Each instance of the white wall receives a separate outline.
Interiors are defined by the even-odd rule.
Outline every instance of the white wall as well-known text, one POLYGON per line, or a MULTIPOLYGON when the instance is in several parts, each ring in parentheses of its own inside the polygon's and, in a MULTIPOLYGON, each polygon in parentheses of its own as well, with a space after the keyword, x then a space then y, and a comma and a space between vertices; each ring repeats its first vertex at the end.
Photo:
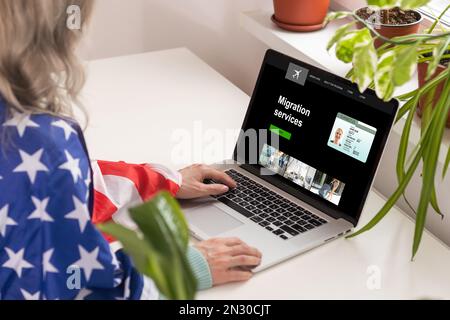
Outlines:
POLYGON ((97 0, 96 10, 84 44, 81 51, 83 58, 94 59, 185 46, 194 52, 214 68, 247 93, 251 93, 265 50, 268 48, 239 28, 239 13, 246 10, 268 9, 272 7, 272 0, 216 0, 212 1, 204 0, 97 0))

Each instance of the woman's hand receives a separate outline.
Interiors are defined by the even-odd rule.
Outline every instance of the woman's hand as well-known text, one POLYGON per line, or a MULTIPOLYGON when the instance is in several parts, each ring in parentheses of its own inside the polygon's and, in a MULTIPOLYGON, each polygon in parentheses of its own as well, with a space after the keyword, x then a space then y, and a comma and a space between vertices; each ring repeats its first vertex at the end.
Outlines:
POLYGON ((237 238, 216 238, 200 242, 194 245, 203 255, 208 262, 212 276, 213 285, 218 285, 232 282, 245 281, 251 278, 253 275, 252 269, 256 267, 260 264, 262 255, 258 250, 247 245, 241 240, 237 238))
POLYGON ((182 177, 182 184, 176 196, 179 199, 192 199, 212 195, 217 195, 225 193, 229 191, 229 188, 236 188, 236 182, 225 173, 206 165, 200 165, 196 164, 180 170, 182 177), (206 184, 202 182, 206 179, 213 179, 221 184, 206 184))

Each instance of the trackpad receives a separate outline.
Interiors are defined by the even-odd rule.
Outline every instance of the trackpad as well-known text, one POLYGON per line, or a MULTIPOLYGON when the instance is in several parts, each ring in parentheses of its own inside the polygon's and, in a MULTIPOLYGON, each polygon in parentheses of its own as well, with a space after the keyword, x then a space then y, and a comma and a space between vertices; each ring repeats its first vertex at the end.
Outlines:
POLYGON ((241 226, 243 223, 237 219, 236 219, 220 209, 213 205, 208 205, 195 208, 192 212, 190 212, 187 216, 189 223, 195 226, 207 234, 211 236, 215 236, 241 226))

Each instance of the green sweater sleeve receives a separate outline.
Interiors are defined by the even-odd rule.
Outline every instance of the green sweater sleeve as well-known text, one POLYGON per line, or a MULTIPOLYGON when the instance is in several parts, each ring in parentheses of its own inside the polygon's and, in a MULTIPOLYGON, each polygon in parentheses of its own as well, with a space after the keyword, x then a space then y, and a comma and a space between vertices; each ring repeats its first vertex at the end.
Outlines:
POLYGON ((209 266, 206 260, 202 254, 194 247, 191 246, 188 248, 187 257, 193 272, 197 280, 198 284, 198 290, 202 290, 207 289, 212 287, 212 277, 209 266))
MULTIPOLYGON (((206 260, 200 252, 195 247, 189 246, 187 253, 187 258, 197 281, 198 286, 197 290, 202 290, 207 289, 212 287, 212 277, 209 266, 206 260)), ((160 293, 159 300, 166 300, 166 297, 160 293)))

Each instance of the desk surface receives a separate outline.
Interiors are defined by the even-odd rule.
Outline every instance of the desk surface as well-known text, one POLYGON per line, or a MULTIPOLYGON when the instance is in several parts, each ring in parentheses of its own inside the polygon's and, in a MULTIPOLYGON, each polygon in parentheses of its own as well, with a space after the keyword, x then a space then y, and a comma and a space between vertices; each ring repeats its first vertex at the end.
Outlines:
MULTIPOLYGON (((242 92, 185 48, 95 61, 89 63, 89 79, 83 95, 90 120, 86 136, 92 158, 136 162, 156 162, 176 166, 201 161, 216 161, 230 157, 234 144, 233 132, 240 127, 250 98, 242 92), (181 139, 187 134, 189 139, 181 139)), ((204 299, 392 299, 450 298, 450 250, 428 233, 424 234, 420 250, 414 262, 410 262, 414 224, 409 218, 398 210, 393 211, 373 230, 354 239, 340 239, 327 244, 260 273, 247 283, 227 285, 200 292, 197 298, 204 299)), ((360 226, 367 222, 382 205, 384 199, 372 190, 361 218, 360 226)))

